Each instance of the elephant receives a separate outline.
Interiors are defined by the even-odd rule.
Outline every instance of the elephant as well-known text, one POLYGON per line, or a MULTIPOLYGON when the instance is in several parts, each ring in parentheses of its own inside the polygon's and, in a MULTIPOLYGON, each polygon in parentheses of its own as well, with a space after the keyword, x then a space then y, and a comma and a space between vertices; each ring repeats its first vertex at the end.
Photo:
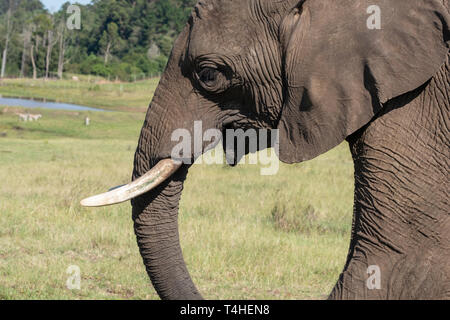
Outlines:
MULTIPOLYGON (((204 129, 277 130, 278 142, 267 147, 276 147, 279 160, 288 164, 308 161, 347 140, 353 158, 355 187, 351 239, 345 265, 328 299, 450 299, 450 228, 448 192, 450 107, 449 0, 443 0, 339 0, 335 1, 321 0, 201 0, 196 4, 186 25, 175 41, 170 58, 148 109, 137 146, 131 183, 113 191, 86 199, 81 203, 86 206, 101 206, 131 200, 135 234, 145 268, 160 298, 191 300, 203 299, 188 273, 180 245, 178 226, 178 208, 184 182, 190 165, 171 156, 175 144, 170 134, 179 127, 193 133, 194 121, 201 121, 204 129)), ((203 142, 201 153, 212 147, 203 142)), ((192 151, 189 157, 195 159, 199 153, 192 151)))

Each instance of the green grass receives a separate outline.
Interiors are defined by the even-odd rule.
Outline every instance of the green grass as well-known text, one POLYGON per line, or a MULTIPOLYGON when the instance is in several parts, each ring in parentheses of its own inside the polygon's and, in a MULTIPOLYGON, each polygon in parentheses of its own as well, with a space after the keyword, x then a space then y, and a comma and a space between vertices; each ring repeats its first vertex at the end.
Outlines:
POLYGON ((0 110, 1 121, 0 122, 0 133, 11 138, 18 138, 30 140, 37 140, 57 138, 100 139, 126 139, 130 140, 134 137, 138 136, 145 116, 144 114, 140 113, 108 112, 77 112, 60 110, 56 111, 47 109, 27 109, 34 114, 42 114, 43 117, 37 121, 27 122, 19 121, 19 117, 15 113, 26 112, 21 108, 7 107, 0 110), (91 126, 84 125, 86 116, 90 118, 91 126))
MULTIPOLYGON (((80 199, 129 181, 132 169, 133 157, 144 115, 140 113, 88 113, 93 122, 90 127, 83 126, 84 113, 41 110, 44 116, 39 122, 20 123, 10 107, 6 113, 0 106, 0 235, 0 299, 157 299, 156 294, 150 284, 140 257, 133 232, 130 203, 104 208, 82 208, 79 204, 80 199), (66 289, 67 269, 72 264, 81 268, 81 290, 66 289)), ((353 199, 353 168, 347 144, 342 145, 312 161, 295 165, 281 165, 276 176, 261 176, 259 166, 241 164, 234 169, 224 165, 194 165, 190 170, 180 206, 180 233, 185 259, 194 281, 205 298, 213 299, 322 299, 330 292, 345 262, 349 242, 353 199)))
POLYGON ((98 77, 79 76, 79 81, 68 80, 18 79, 6 79, 0 80, 0 95, 7 97, 14 97, 43 99, 60 102, 71 103, 86 106, 118 111, 135 112, 145 112, 150 102, 159 79, 157 78, 131 83, 122 83, 110 82, 98 77))

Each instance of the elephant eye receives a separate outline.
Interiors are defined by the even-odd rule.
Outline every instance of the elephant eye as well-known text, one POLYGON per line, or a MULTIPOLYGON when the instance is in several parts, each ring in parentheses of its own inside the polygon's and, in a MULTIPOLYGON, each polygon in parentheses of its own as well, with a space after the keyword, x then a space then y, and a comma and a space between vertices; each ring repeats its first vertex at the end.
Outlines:
POLYGON ((225 92, 229 88, 231 84, 231 76, 229 71, 228 73, 226 67, 215 67, 205 66, 196 73, 196 77, 199 84, 203 89, 209 93, 213 94, 217 94, 225 92))
POLYGON ((216 69, 210 68, 205 68, 201 70, 198 76, 200 81, 207 86, 211 86, 214 85, 217 79, 220 72, 216 69))

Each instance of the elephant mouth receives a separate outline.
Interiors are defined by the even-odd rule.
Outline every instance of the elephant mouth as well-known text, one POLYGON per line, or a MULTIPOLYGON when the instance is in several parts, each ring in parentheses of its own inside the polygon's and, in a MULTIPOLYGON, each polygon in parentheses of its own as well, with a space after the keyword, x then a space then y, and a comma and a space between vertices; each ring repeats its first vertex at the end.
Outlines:
POLYGON ((99 207, 117 204, 130 200, 148 192, 157 187, 171 176, 182 166, 182 162, 170 159, 164 159, 160 161, 151 169, 141 177, 128 184, 110 189, 110 191, 81 200, 81 205, 85 207, 99 207))

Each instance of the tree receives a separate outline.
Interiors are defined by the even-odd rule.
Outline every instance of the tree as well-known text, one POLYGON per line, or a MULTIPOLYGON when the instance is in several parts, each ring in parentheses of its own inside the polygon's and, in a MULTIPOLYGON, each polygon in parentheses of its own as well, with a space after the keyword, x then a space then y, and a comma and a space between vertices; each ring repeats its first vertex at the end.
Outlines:
POLYGON ((175 37, 184 26, 193 5, 197 0, 93 0, 89 5, 79 5, 81 12, 81 30, 67 30, 65 23, 68 17, 67 10, 69 2, 64 3, 58 12, 51 14, 45 10, 40 0, 0 0, 0 76, 10 74, 18 74, 22 77, 30 76, 37 77, 49 77, 52 71, 57 71, 58 77, 62 78, 64 71, 76 73, 99 74, 129 80, 129 72, 136 73, 157 74, 163 71, 175 37), (95 61, 87 57, 96 57, 95 61))
MULTIPOLYGON (((12 71, 19 71, 21 77, 26 76, 30 59, 30 50, 32 34, 32 24, 34 16, 41 13, 45 13, 45 10, 42 4, 39 0, 13 0, 14 4, 14 9, 12 10, 11 21, 12 28, 11 29, 11 39, 10 46, 11 50, 8 49, 8 69, 12 71), (20 32, 19 34, 17 26, 21 26, 20 32)), ((6 4, 7 1, 3 0, 3 7, 0 4, 0 15, 3 8, 7 11, 6 4)))
POLYGON ((13 1, 9 0, 9 6, 7 12, 7 24, 5 40, 5 44, 2 56, 2 63, 1 67, 0 78, 4 78, 5 74, 6 64, 8 49, 11 33, 12 28, 11 23, 11 18, 13 6, 13 1))
MULTIPOLYGON (((35 45, 38 44, 39 40, 36 36, 35 40, 36 41, 32 43, 30 47, 30 58, 32 65, 33 75, 33 79, 37 79, 37 71, 35 59, 35 45)), ((32 26, 32 31, 34 28, 34 26, 32 26)))
POLYGON ((23 46, 21 62, 20 74, 21 78, 25 76, 25 72, 26 60, 28 54, 29 54, 28 49, 30 45, 31 39, 31 30, 24 26, 22 35, 23 39, 23 46))
POLYGON ((112 22, 107 25, 107 29, 103 32, 100 42, 101 46, 104 47, 104 64, 107 65, 109 57, 110 57, 111 51, 119 41, 118 28, 117 24, 113 22, 112 22))
POLYGON ((53 47, 56 43, 57 41, 54 40, 54 34, 53 30, 49 29, 48 31, 47 29, 47 50, 46 55, 45 74, 45 79, 48 79, 49 77, 49 71, 51 59, 51 55, 53 47))
POLYGON ((38 15, 34 17, 32 22, 31 27, 33 31, 32 36, 32 44, 30 48, 30 56, 32 64, 33 70, 33 79, 37 79, 37 64, 40 52, 39 47, 42 40, 43 46, 45 46, 47 42, 47 51, 45 57, 45 77, 48 77, 48 73, 50 61, 51 48, 53 41, 52 20, 48 14, 43 13, 38 15))
POLYGON ((65 63, 64 58, 65 60, 65 53, 66 45, 64 36, 65 26, 63 21, 61 24, 60 22, 59 33, 59 37, 58 35, 59 41, 59 48, 58 63, 58 67, 57 74, 59 79, 62 79, 64 66, 65 63))

